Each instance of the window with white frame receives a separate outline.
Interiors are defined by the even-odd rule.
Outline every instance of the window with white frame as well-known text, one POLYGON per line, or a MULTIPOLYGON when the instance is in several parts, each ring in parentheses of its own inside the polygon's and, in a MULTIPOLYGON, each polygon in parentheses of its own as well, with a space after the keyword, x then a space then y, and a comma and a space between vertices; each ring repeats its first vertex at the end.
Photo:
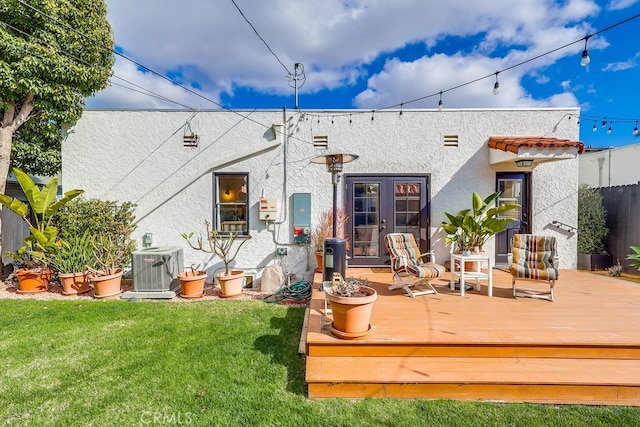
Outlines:
POLYGON ((220 173, 214 175, 215 201, 215 227, 221 234, 228 233, 237 233, 243 235, 248 235, 249 226, 248 215, 248 173, 220 173))

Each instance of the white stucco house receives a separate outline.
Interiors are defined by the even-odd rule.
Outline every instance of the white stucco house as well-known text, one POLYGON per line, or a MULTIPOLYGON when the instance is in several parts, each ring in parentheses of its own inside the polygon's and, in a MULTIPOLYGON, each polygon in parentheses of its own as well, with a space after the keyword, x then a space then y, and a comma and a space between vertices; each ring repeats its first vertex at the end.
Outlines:
POLYGON ((640 160, 640 144, 627 145, 628 146, 586 150, 580 157, 579 166, 579 182, 596 188, 638 184, 640 183, 640 168, 637 167, 640 160))
POLYGON ((498 263, 505 262, 509 236, 518 231, 555 235, 559 242, 560 268, 576 268, 576 236, 554 223, 577 224, 578 158, 583 149, 577 121, 569 117, 579 115, 577 108, 500 110, 492 109, 365 111, 361 110, 333 111, 270 110, 264 111, 118 111, 88 110, 66 134, 62 146, 62 183, 64 191, 74 188, 84 188, 86 197, 137 203, 137 241, 155 246, 178 246, 184 249, 184 265, 205 266, 210 273, 218 273, 223 263, 189 248, 180 233, 192 231, 203 233, 205 219, 223 232, 235 231, 250 237, 233 265, 258 279, 265 267, 276 262, 298 277, 310 277, 316 264, 312 247, 296 243, 295 231, 304 233, 307 226, 315 227, 322 212, 332 208, 333 182, 325 167, 311 162, 314 157, 339 153, 357 155, 357 160, 345 164, 337 190, 338 205, 348 212, 349 266, 380 266, 388 263, 383 236, 390 231, 410 231, 420 238, 422 249, 435 249, 437 261, 443 263, 450 258, 439 224, 446 219, 444 212, 454 213, 469 206, 473 190, 485 196, 497 190, 503 191, 501 201, 521 203, 514 229, 490 241, 485 249, 498 263))

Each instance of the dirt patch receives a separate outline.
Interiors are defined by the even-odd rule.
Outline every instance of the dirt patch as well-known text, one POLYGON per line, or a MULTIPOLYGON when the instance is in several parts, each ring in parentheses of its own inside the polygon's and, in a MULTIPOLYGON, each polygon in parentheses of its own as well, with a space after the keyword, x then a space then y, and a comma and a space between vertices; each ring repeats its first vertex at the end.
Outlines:
MULTIPOLYGON (((73 296, 63 295, 61 284, 54 282, 50 283, 47 291, 45 292, 30 294, 18 294, 17 280, 8 280, 0 282, 0 299, 27 299, 50 300, 95 300, 93 290, 81 295, 73 296)), ((211 284, 206 284, 204 288, 204 294, 202 298, 196 299, 189 299, 178 297, 170 299, 150 299, 147 301, 170 302, 187 302, 218 299, 231 300, 237 299, 244 300, 261 300, 271 294, 251 289, 243 289, 242 294, 238 296, 230 298, 221 298, 221 293, 220 288, 211 284)), ((306 301, 294 302, 286 300, 280 303, 289 306, 306 306, 306 301)), ((131 284, 126 282, 120 288, 125 292, 133 289, 131 284)), ((119 297, 114 297, 114 299, 119 299, 119 297)))

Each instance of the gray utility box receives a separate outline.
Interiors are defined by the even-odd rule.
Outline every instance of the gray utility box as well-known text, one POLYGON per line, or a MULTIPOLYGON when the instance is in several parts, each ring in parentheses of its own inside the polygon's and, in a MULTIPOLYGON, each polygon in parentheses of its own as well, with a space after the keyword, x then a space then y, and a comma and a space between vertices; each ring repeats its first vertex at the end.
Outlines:
POLYGON ((181 247, 150 247, 132 253, 132 279, 134 292, 157 292, 172 291, 180 286, 177 277, 178 274, 183 271, 183 252, 181 247))

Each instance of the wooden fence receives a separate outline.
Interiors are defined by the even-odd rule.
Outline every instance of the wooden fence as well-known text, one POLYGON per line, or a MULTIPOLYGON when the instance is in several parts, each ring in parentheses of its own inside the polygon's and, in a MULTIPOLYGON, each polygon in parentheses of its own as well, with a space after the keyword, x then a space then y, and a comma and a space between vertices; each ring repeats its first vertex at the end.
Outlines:
POLYGON ((638 274, 638 270, 629 266, 630 262, 625 258, 632 252, 629 246, 640 246, 640 187, 637 183, 633 185, 629 185, 609 187, 601 187, 600 191, 604 198, 603 202, 607 215, 607 225, 609 232, 605 239, 605 249, 612 255, 614 265, 618 259, 623 267, 625 273, 629 273, 638 274))

